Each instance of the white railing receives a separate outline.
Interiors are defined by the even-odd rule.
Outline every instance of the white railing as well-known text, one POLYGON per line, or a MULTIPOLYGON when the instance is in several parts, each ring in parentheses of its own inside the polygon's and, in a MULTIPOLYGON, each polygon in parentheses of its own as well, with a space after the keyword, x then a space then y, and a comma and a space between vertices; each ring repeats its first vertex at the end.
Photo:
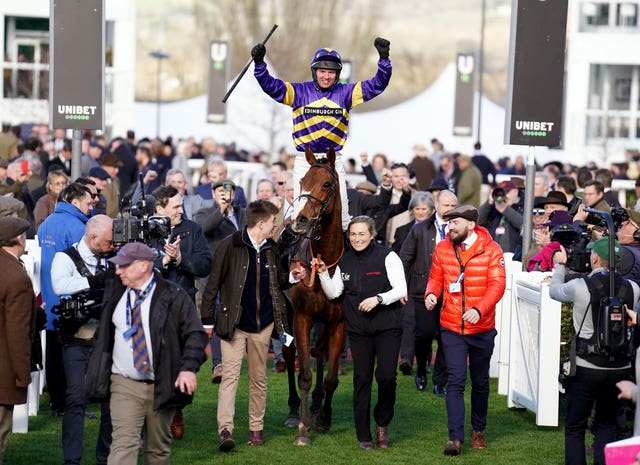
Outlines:
MULTIPOLYGON (((44 367, 45 341, 45 331, 41 331, 42 348, 43 358, 43 368, 41 371, 31 372, 32 379, 28 389, 27 403, 14 406, 12 429, 13 433, 28 433, 28 416, 37 416, 39 407, 39 398, 43 391, 45 379, 44 367)), ((36 239, 33 240, 27 240, 27 245, 26 252, 21 258, 30 277, 31 277, 35 294, 40 293, 40 262, 41 250, 36 239)))

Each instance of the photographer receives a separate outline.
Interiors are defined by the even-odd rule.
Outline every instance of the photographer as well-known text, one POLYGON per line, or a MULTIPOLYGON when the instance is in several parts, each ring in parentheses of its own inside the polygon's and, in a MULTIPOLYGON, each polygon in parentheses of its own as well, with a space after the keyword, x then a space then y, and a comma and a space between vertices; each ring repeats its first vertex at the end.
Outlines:
POLYGON ((617 265, 617 270, 624 278, 640 282, 640 213, 628 208, 626 211, 628 216, 624 221, 622 221, 616 235, 619 242, 622 246, 622 257, 620 261, 617 265))
POLYGON ((514 253, 514 260, 520 260, 522 256, 522 241, 521 232, 523 221, 523 207, 517 186, 513 181, 503 181, 494 189, 488 199, 479 209, 479 215, 478 224, 488 229, 492 237, 501 247, 504 252, 510 252, 514 253))
POLYGON ((182 197, 173 186, 162 186, 152 192, 156 200, 156 215, 169 217, 171 228, 170 236, 164 242, 157 238, 151 238, 151 247, 163 252, 160 257, 155 260, 155 265, 161 272, 163 276, 181 286, 195 303, 195 278, 207 276, 211 265, 212 255, 200 226, 193 221, 183 218, 182 197))
MULTIPOLYGON (((616 439, 616 417, 618 406, 616 383, 629 377, 630 357, 623 355, 613 357, 607 356, 599 350, 598 337, 595 323, 603 309, 600 304, 610 294, 609 283, 609 237, 604 237, 588 244, 586 248, 591 250, 590 261, 593 271, 586 276, 565 282, 567 255, 565 248, 561 247, 553 256, 554 269, 550 286, 550 297, 561 302, 572 302, 574 328, 578 336, 576 346, 576 375, 569 378, 566 384, 565 464, 586 464, 585 451, 585 433, 589 417, 595 402, 595 417, 599 426, 595 432, 594 463, 604 464, 604 445, 616 439)), ((615 294, 625 306, 637 310, 640 296, 640 291, 637 284, 615 275, 615 294)), ((620 258, 622 250, 620 244, 615 241, 615 257, 620 258)))
MULTIPOLYGON (((112 238, 112 219, 105 215, 96 215, 86 222, 85 232, 80 241, 61 252, 57 252, 52 262, 51 273, 53 289, 58 296, 72 295, 70 298, 61 298, 58 308, 59 318, 59 330, 63 346, 63 365, 67 381, 66 394, 66 405, 62 425, 62 445, 65 464, 79 464, 82 457, 84 421, 85 416, 84 381, 102 300, 105 281, 109 273, 105 258, 113 251, 112 238)), ((97 464, 106 464, 111 440, 111 422, 108 405, 104 403, 101 409, 100 431, 96 451, 97 464)))

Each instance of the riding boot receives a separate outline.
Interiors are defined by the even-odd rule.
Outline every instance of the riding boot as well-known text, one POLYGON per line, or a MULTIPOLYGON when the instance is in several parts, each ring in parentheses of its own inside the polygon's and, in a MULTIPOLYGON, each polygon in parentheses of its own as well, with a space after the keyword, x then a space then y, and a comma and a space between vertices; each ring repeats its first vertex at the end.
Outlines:
POLYGON ((300 238, 298 234, 293 231, 291 223, 287 223, 283 230, 278 238, 277 243, 279 251, 282 257, 292 244, 296 243, 300 238))

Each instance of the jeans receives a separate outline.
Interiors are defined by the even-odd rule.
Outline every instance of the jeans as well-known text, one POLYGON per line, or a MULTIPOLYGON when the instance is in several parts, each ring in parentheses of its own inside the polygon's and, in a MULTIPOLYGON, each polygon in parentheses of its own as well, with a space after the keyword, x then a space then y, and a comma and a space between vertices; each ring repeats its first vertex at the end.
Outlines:
POLYGON ((464 393, 468 367, 471 380, 471 425, 473 431, 484 432, 486 427, 489 391, 489 366, 494 347, 494 339, 497 333, 495 329, 480 333, 468 335, 462 335, 441 327, 441 336, 448 373, 448 380, 446 396, 446 405, 448 418, 449 440, 457 439, 464 443, 464 430, 465 408, 464 393))
MULTIPOLYGON (((84 382, 91 346, 71 343, 63 346, 63 361, 65 374, 67 382, 66 405, 62 423, 62 440, 64 463, 71 465, 80 464, 83 450, 83 440, 85 413, 84 382)), ((106 464, 109 452, 111 440, 111 421, 108 404, 104 402, 101 406, 100 428, 96 450, 96 460, 99 465, 106 464)))

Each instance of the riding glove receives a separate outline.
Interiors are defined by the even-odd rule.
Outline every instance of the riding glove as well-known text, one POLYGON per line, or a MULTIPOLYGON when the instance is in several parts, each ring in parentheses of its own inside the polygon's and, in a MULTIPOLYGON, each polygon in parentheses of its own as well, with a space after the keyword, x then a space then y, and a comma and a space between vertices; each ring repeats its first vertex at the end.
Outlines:
POLYGON ((377 37, 374 42, 374 45, 378 52, 380 57, 380 59, 388 59, 389 57, 390 42, 387 40, 383 38, 377 37))

